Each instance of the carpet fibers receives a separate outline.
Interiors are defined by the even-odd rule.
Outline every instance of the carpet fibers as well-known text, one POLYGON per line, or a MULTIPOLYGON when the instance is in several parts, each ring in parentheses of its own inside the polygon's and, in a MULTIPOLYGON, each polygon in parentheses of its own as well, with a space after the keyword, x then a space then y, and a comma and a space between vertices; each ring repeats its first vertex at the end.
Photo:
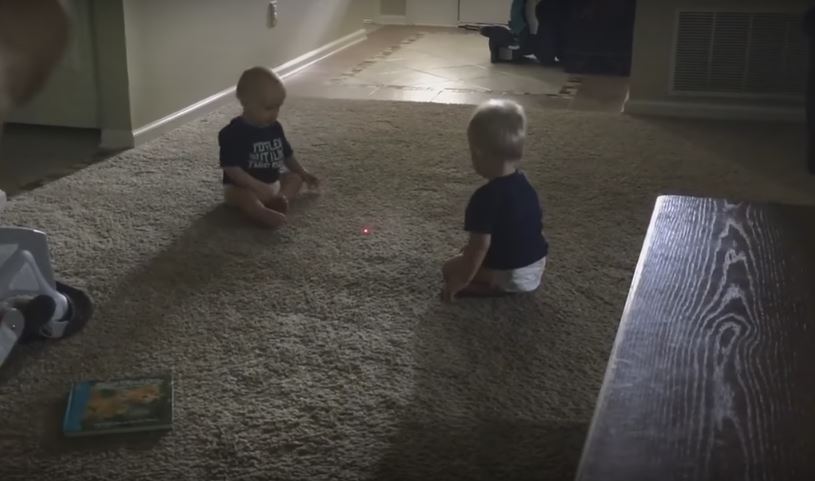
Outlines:
POLYGON ((306 195, 294 203, 290 226, 275 233, 252 227, 220 205, 216 133, 237 110, 229 106, 153 142, 11 200, 2 222, 47 229, 59 278, 92 294, 98 311, 79 335, 56 343, 21 346, 0 374, 0 477, 4 480, 189 479, 498 480, 569 479, 573 474, 656 195, 678 193, 815 204, 815 185, 802 174, 801 128, 657 121, 594 113, 531 111, 527 169, 545 204, 547 233, 552 247, 544 288, 532 296, 440 304, 440 262, 462 244, 463 206, 480 180, 470 171, 464 131, 470 107, 431 104, 292 99, 282 117, 300 159, 326 181, 320 196, 306 195), (70 381, 138 376, 173 369, 176 381, 175 430, 162 436, 128 435, 104 439, 62 440, 58 430, 70 381))

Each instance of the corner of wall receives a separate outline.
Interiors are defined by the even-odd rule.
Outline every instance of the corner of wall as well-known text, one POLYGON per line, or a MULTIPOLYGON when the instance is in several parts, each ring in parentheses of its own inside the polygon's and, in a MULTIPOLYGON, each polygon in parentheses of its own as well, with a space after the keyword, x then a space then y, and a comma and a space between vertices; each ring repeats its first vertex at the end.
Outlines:
POLYGON ((101 131, 101 138, 99 148, 104 151, 115 151, 129 149, 136 146, 136 141, 133 130, 127 129, 111 129, 103 128, 101 131))
POLYGON ((97 74, 97 83, 99 91, 99 116, 102 135, 101 148, 107 150, 118 150, 133 147, 132 123, 129 80, 125 31, 124 7, 123 0, 93 0, 91 11, 97 74))

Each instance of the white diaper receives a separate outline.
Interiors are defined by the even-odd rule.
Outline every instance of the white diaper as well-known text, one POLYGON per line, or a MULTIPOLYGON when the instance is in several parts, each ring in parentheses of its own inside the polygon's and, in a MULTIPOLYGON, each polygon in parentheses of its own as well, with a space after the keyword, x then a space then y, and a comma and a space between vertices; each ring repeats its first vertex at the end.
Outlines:
POLYGON ((539 287, 541 283, 543 273, 545 269, 547 257, 545 257, 532 264, 521 268, 509 270, 492 270, 494 286, 505 292, 512 293, 521 293, 533 291, 539 287))

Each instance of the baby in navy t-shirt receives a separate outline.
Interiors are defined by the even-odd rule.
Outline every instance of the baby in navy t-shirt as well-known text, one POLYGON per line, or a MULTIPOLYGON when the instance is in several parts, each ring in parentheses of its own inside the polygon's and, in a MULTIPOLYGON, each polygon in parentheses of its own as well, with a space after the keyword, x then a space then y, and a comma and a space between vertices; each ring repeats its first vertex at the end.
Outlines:
POLYGON ((491 100, 477 107, 470 121, 467 132, 474 171, 489 181, 472 195, 465 214, 465 229, 469 234, 469 241, 460 254, 448 260, 443 267, 445 301, 451 301, 457 296, 473 295, 483 296, 534 291, 540 286, 548 252, 548 244, 543 234, 542 211, 537 193, 524 174, 519 171, 524 148, 527 120, 523 108, 517 103, 506 100, 491 100))
POLYGON ((289 200, 296 196, 304 182, 311 187, 318 186, 319 180, 303 168, 298 162, 278 120, 279 111, 286 97, 286 91, 280 78, 270 70, 262 67, 254 67, 243 72, 237 86, 237 96, 243 108, 243 114, 235 118, 219 132, 220 165, 223 170, 224 195, 226 204, 237 208, 257 222, 267 227, 278 227, 286 224, 289 200))

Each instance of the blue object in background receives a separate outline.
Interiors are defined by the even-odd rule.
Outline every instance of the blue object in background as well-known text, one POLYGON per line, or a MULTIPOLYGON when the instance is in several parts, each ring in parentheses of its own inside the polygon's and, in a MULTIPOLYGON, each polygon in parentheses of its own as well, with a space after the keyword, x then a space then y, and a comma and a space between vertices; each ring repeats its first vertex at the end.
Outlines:
POLYGON ((516 36, 518 36, 528 27, 525 12, 527 0, 514 0, 511 6, 511 10, 509 26, 512 33, 516 36))

